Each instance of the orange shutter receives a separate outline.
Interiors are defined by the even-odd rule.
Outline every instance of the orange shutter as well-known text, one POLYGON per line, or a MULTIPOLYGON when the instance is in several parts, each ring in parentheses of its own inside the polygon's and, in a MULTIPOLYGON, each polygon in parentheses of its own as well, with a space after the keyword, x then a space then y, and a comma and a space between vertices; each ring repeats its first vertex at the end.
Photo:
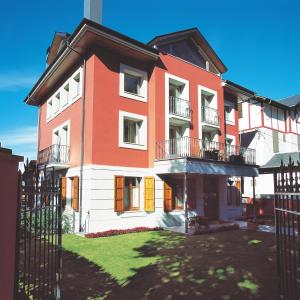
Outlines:
POLYGON ((189 179, 188 182, 188 209, 196 209, 196 184, 194 179, 189 179))
POLYGON ((237 193, 236 200, 236 205, 239 206, 241 202, 241 181, 237 181, 236 184, 237 193))
POLYGON ((172 211, 172 187, 166 182, 164 182, 164 209, 167 213, 168 212, 172 211))
POLYGON ((79 177, 77 176, 73 178, 72 183, 72 206, 73 210, 78 211, 79 209, 79 177))
POLYGON ((62 177, 61 180, 61 196, 62 208, 65 209, 66 205, 66 177, 62 177))
POLYGON ((155 178, 153 177, 145 177, 144 180, 144 210, 148 212, 152 212, 155 211, 155 178))
POLYGON ((123 212, 124 210, 124 177, 122 176, 115 176, 115 212, 123 212))

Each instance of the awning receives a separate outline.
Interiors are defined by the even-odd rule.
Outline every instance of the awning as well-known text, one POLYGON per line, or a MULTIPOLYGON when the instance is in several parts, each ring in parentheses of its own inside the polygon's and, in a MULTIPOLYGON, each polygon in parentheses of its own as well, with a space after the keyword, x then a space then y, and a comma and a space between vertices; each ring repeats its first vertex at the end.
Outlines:
POLYGON ((300 162, 300 152, 291 152, 289 153, 278 153, 274 154, 268 162, 264 165, 259 168, 259 173, 262 174, 269 174, 274 172, 274 169, 276 169, 280 168, 282 162, 284 165, 288 165, 290 160, 290 159, 296 166, 299 160, 300 162))
POLYGON ((218 175, 233 176, 252 177, 256 177, 259 175, 257 166, 241 165, 235 165, 233 164, 210 161, 195 160, 183 158, 181 159, 167 160, 155 162, 155 170, 156 174, 160 175, 167 174, 186 173, 197 174, 218 175))

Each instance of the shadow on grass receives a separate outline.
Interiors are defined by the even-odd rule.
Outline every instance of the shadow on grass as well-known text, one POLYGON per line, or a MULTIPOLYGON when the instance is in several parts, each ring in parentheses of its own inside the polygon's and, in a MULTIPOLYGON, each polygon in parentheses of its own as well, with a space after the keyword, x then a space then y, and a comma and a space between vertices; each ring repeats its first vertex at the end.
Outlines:
POLYGON ((116 281, 110 275, 106 273, 98 266, 82 257, 81 257, 74 253, 64 250, 62 255, 63 263, 63 273, 61 285, 62 287, 62 299, 72 299, 76 300, 91 299, 98 299, 107 298, 113 291, 116 295, 120 287, 116 281))
POLYGON ((161 256, 159 263, 134 270, 136 274, 128 280, 126 285, 120 286, 111 276, 83 258, 78 258, 73 254, 65 252, 63 264, 68 270, 68 274, 64 274, 63 285, 63 299, 171 299, 221 299, 225 300, 246 299, 270 299, 274 300, 278 298, 275 256, 275 240, 273 235, 266 233, 239 231, 223 232, 199 236, 185 236, 163 231, 159 233, 160 238, 150 240, 137 250, 140 257, 146 257, 161 256), (261 243, 251 243, 250 240, 261 240, 261 243))

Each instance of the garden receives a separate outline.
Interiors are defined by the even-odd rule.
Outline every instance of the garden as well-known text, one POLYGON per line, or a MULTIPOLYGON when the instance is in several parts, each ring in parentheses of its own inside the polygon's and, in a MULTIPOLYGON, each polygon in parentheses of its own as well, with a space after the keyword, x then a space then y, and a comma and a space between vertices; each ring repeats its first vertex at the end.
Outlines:
POLYGON ((276 250, 275 234, 262 232, 241 230, 229 231, 200 235, 190 236, 159 230, 153 231, 123 234, 106 237, 90 238, 67 234, 63 235, 63 266, 62 293, 63 299, 187 299, 221 299, 225 300, 244 299, 277 299, 276 250))

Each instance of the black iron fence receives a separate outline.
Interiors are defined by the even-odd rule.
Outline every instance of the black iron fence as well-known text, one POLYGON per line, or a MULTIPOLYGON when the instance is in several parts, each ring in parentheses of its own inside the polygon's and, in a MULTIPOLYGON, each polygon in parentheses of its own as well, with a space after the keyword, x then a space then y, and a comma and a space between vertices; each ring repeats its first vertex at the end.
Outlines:
POLYGON ((281 299, 292 300, 300 299, 300 242, 299 238, 300 226, 300 164, 294 165, 290 160, 289 165, 285 166, 282 164, 279 170, 274 171, 275 203, 276 233, 277 243, 277 254, 278 270, 280 281, 280 293, 281 299))
POLYGON ((189 119, 191 118, 191 114, 190 101, 188 100, 183 99, 171 96, 169 98, 169 112, 170 114, 189 119))
POLYGON ((65 164, 69 163, 70 157, 70 146, 55 144, 48 147, 39 152, 38 157, 38 164, 43 164, 41 165, 48 164, 65 164))
POLYGON ((255 165, 256 161, 256 152, 254 149, 246 148, 238 146, 230 146, 223 143, 216 142, 187 137, 181 137, 183 138, 174 139, 158 142, 157 141, 156 148, 156 160, 164 160, 180 158, 196 158, 200 159, 221 161, 234 163, 239 164, 244 164, 255 165))
POLYGON ((208 124, 216 126, 220 126, 220 119, 219 115, 218 110, 207 106, 203 106, 202 109, 202 122, 208 124))
POLYGON ((35 164, 26 163, 24 172, 19 174, 19 192, 18 203, 17 226, 15 289, 15 299, 61 299, 60 290, 61 268, 61 262, 62 212, 60 190, 61 185, 54 172, 46 169, 39 170, 35 164))

